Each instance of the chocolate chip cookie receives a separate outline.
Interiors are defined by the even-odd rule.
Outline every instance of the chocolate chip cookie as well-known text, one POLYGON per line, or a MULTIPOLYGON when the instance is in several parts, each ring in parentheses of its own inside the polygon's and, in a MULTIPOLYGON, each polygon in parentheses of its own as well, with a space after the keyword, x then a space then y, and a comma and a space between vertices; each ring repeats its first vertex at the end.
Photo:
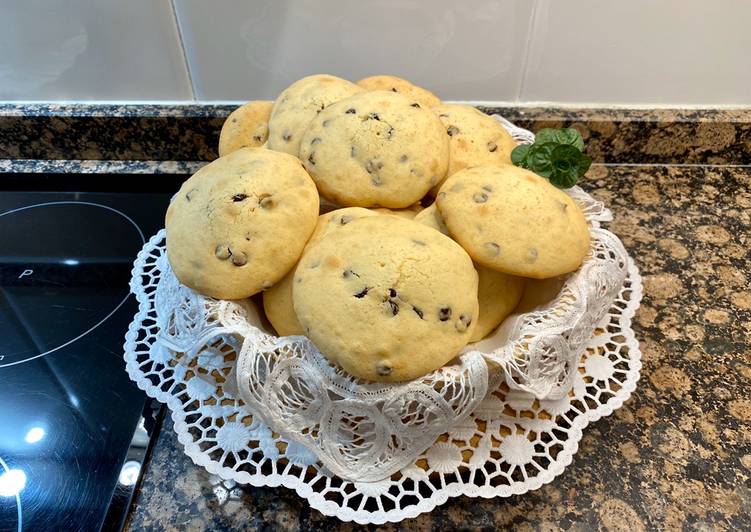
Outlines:
POLYGON ((471 106, 454 104, 443 104, 433 108, 445 126, 446 132, 449 137, 449 166, 447 177, 466 167, 473 166, 511 163, 510 154, 516 144, 513 138, 498 121, 471 106))
POLYGON ((515 275, 540 279, 552 277, 574 271, 580 266, 590 249, 590 238, 588 224, 583 214, 571 197, 551 184, 548 180, 530 171, 511 165, 479 166, 464 169, 449 177, 441 187, 436 199, 437 208, 453 238, 471 255, 474 261, 489 268, 515 275))
POLYGON ((337 204, 349 206, 401 208, 411 205, 420 200, 428 190, 444 178, 448 165, 448 137, 437 115, 413 100, 394 92, 374 91, 361 93, 330 105, 314 118, 305 132, 300 145, 300 158, 324 197, 337 204))
POLYGON ((206 165, 184 183, 168 208, 166 216, 166 244, 169 263, 180 282, 200 293, 217 299, 242 299, 268 288, 281 279, 295 264, 316 224, 319 206, 318 195, 313 181, 296 158, 286 154, 259 148, 241 148, 206 165))
POLYGON ((331 362, 340 366, 354 376, 368 380, 392 382, 413 379, 439 368, 456 356, 472 336, 477 318, 477 275, 470 258, 458 244, 435 230, 413 221, 391 216, 372 216, 354 220, 337 231, 332 231, 308 248, 296 270, 293 286, 293 302, 297 316, 307 335, 331 362))
POLYGON ((344 79, 329 75, 313 75, 298 80, 283 91, 274 102, 269 121, 269 134, 267 147, 272 150, 281 151, 297 156, 302 134, 314 117, 332 103, 364 91, 364 89, 344 79))
POLYGON ((268 123, 273 101, 251 101, 239 107, 228 116, 223 125, 220 134, 218 149, 219 157, 223 156, 243 147, 260 147, 268 140, 268 123))

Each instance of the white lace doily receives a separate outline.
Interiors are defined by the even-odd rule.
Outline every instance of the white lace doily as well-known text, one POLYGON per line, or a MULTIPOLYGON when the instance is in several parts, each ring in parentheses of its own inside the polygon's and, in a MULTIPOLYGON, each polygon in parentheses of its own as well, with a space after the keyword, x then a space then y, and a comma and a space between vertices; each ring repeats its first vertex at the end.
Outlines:
MULTIPOLYGON (((242 341, 237 366, 238 392, 249 410, 275 431, 313 451, 328 470, 341 477, 359 481, 383 480, 414 461, 441 433, 463 421, 495 387, 505 381, 513 390, 532 393, 537 399, 560 399, 571 389, 577 361, 598 322, 611 305, 626 277, 626 251, 616 236, 600 227, 600 223, 612 219, 609 211, 577 186, 567 191, 582 209, 590 224, 592 240, 590 252, 577 272, 558 280, 528 283, 525 297, 546 295, 525 311, 508 317, 494 334, 480 342, 469 345, 453 363, 414 381, 392 384, 360 382, 332 365, 306 337, 278 337, 268 332, 252 303, 213 300, 199 295, 178 282, 165 259, 158 266, 161 273, 155 297, 159 341, 172 351, 194 353, 218 334, 233 334, 242 341)), ((496 116, 519 142, 532 142, 535 136, 496 116)))
POLYGON ((376 482, 354 482, 337 477, 317 460, 316 455, 301 444, 283 439, 250 414, 233 390, 232 377, 240 347, 238 337, 217 329, 214 336, 194 352, 175 352, 156 341, 159 329, 155 305, 156 288, 164 261, 163 232, 152 238, 137 258, 132 285, 140 306, 126 336, 125 355, 127 371, 141 389, 170 408, 178 438, 191 460, 223 479, 256 486, 283 486, 293 489, 323 514, 361 523, 396 522, 426 512, 454 496, 506 497, 536 489, 556 478, 571 461, 587 424, 613 412, 630 396, 638 381, 642 358, 630 324, 642 296, 641 279, 632 261, 628 259, 627 278, 608 312, 600 320, 573 374, 573 389, 558 400, 540 400, 522 391, 510 390, 504 382, 490 393, 469 416, 392 477, 376 482))

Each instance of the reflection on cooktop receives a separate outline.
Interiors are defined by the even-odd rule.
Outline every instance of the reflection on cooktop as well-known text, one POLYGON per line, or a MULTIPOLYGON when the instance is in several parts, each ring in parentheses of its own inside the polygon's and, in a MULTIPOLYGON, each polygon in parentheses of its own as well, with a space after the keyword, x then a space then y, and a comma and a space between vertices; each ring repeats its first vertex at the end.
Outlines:
POLYGON ((137 481, 153 422, 142 419, 146 398, 127 378, 122 357, 123 337, 137 307, 127 288, 133 261, 147 237, 160 229, 170 194, 27 193, 3 192, 0 196, 0 530, 95 530, 105 526, 118 528, 124 518, 124 511, 113 517, 113 502, 124 495, 126 508, 133 484, 137 481))
POLYGON ((50 202, 16 208, 0 214, 0 262, 2 269, 0 276, 0 337, 4 338, 0 358, 0 368, 53 352, 74 341, 98 325, 116 310, 128 296, 128 278, 132 261, 145 240, 141 229, 126 214, 105 205, 77 202, 50 202))

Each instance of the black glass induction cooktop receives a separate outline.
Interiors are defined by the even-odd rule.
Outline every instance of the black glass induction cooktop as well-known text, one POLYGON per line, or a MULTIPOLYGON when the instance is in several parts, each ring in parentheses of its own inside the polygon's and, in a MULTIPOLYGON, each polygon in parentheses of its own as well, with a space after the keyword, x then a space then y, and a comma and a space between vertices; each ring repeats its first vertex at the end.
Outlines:
MULTIPOLYGON (((133 260, 145 241, 161 227, 175 179, 162 192, 103 191, 87 177, 89 192, 9 190, 0 178, 0 530, 81 530, 120 529, 158 418, 146 396, 127 378, 122 349, 125 333, 137 307, 128 287, 133 260)), ((99 181, 123 176, 95 176, 99 181)), ((64 175, 56 182, 65 183, 64 175)))

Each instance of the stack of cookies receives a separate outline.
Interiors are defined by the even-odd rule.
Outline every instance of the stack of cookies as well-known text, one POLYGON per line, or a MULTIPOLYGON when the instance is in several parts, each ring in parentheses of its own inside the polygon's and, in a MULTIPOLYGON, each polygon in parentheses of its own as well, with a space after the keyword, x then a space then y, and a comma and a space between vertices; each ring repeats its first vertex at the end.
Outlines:
POLYGON ((220 134, 219 157, 185 182, 166 213, 167 257, 178 280, 201 294, 218 299, 245 299, 261 293, 266 316, 279 335, 307 335, 332 363, 361 379, 390 382, 414 379, 438 369, 456 356, 466 345, 490 335, 513 310, 523 295, 526 278, 545 279, 576 271, 589 251, 590 239, 586 219, 571 198, 542 177, 510 164, 515 141, 497 121, 469 106, 442 103, 433 93, 394 76, 373 76, 354 83, 331 75, 314 75, 291 84, 274 102, 252 101, 230 114, 220 134))

